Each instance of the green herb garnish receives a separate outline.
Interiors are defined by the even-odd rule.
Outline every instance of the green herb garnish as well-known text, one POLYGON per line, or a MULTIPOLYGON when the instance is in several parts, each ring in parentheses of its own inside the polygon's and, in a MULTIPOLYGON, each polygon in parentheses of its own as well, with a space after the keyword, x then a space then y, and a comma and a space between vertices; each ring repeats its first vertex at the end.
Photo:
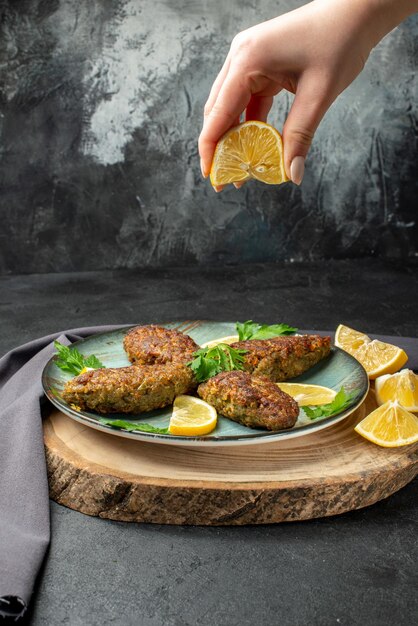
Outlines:
POLYGON ((168 428, 160 428, 152 426, 151 424, 145 423, 138 424, 123 420, 118 419, 114 420, 103 418, 99 418, 100 423, 111 426, 115 428, 132 432, 135 431, 139 431, 160 434, 168 434, 168 428))
POLYGON ((350 406, 351 403, 355 394, 354 393, 348 394, 342 386, 331 403, 315 406, 304 406, 303 410, 308 418, 312 420, 322 417, 327 417, 341 412, 350 406))
POLYGON ((243 355, 248 351, 244 350, 237 350, 226 344, 220 343, 213 347, 203 348, 197 351, 193 355, 195 358, 187 364, 193 371, 198 382, 203 382, 223 371, 242 370, 244 359, 243 355))
POLYGON ((238 333, 240 341, 251 339, 269 339, 277 336, 294 334, 298 329, 285 324, 261 325, 250 320, 243 323, 237 322, 236 325, 236 329, 238 333))
POLYGON ((77 375, 85 368, 89 368, 96 369, 105 367, 95 355, 91 355, 87 357, 83 356, 75 347, 66 346, 55 340, 54 345, 57 350, 57 357, 55 360, 55 364, 64 371, 77 375))

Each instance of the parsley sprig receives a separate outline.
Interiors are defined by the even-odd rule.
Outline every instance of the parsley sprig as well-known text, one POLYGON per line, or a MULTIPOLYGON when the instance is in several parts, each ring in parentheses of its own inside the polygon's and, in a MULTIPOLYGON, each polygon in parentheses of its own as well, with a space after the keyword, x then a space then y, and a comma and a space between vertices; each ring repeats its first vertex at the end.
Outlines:
POLYGON ((105 367, 95 355, 91 355, 87 357, 83 356, 75 347, 66 346, 55 340, 54 345, 57 350, 57 358, 55 359, 55 363, 59 368, 72 374, 77 375, 85 368, 89 368, 96 369, 105 367))
POLYGON ((235 349, 225 343, 220 343, 213 347, 201 348, 192 355, 196 358, 186 364, 193 370, 197 382, 203 382, 223 371, 243 370, 244 354, 248 351, 235 349))
POLYGON ((150 424, 146 423, 141 423, 139 424, 119 419, 114 420, 105 418, 99 418, 100 423, 111 426, 114 428, 131 432, 137 431, 153 433, 158 434, 168 434, 168 428, 161 428, 155 427, 150 424))
POLYGON ((332 402, 326 404, 314 406, 304 406, 303 410, 308 418, 312 420, 322 417, 328 417, 340 413, 350 406, 351 403, 355 394, 354 393, 348 394, 345 390, 342 386, 332 402))
POLYGON ((251 339, 269 339, 277 336, 294 334, 298 329, 285 324, 261 325, 250 320, 243 323, 237 322, 236 327, 240 341, 251 339))

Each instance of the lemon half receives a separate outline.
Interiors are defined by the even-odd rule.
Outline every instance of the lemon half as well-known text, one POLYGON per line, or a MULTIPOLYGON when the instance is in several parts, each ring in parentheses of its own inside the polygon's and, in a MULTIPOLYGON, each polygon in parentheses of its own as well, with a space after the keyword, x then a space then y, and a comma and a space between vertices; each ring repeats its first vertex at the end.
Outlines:
POLYGON ((229 130, 219 141, 216 147, 211 167, 210 178, 213 187, 223 186, 229 183, 243 182, 253 178, 268 184, 280 184, 289 180, 285 172, 284 163, 282 137, 276 129, 267 123, 253 120, 238 125, 229 130))
POLYGON ((203 348, 211 348, 221 343, 230 345, 231 344, 239 341, 239 336, 237 335, 230 335, 221 338, 205 342, 205 343, 201 344, 202 349, 203 348))
POLYGON ((356 432, 370 441, 378 445, 385 447, 399 447, 412 444, 418 442, 418 417, 409 412, 396 401, 394 402, 389 401, 384 404, 373 411, 354 428, 356 432))
POLYGON ((336 395, 336 391, 320 385, 295 383, 281 383, 276 383, 279 388, 296 400, 299 406, 306 406, 327 404, 333 401, 336 395))
POLYGON ((407 410, 413 412, 418 412, 418 375, 408 369, 404 369, 399 372, 394 374, 389 374, 378 377, 375 382, 375 391, 377 403, 381 405, 388 401, 397 401, 407 410))
POLYGON ((169 425, 169 433, 173 435, 196 436, 204 435, 210 432, 216 427, 217 421, 217 413, 214 407, 202 400, 192 396, 184 395, 176 396, 173 406, 173 410, 169 425))
POLYGON ((339 325, 335 335, 335 345, 341 348, 350 354, 362 364, 371 380, 375 379, 384 374, 391 374, 397 372, 407 361, 408 357, 402 349, 394 345, 375 340, 371 340, 368 336, 355 330, 343 325, 339 325))

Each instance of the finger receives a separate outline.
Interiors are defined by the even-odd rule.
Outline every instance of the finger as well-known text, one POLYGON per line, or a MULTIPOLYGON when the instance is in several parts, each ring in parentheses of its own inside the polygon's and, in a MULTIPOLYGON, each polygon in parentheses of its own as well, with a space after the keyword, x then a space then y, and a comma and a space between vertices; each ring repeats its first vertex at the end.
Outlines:
POLYGON ((230 54, 229 52, 222 67, 214 82, 210 91, 209 96, 205 105, 204 110, 204 117, 209 115, 218 96, 219 92, 226 77, 230 66, 230 54))
POLYGON ((285 165, 286 173, 293 182, 299 185, 303 179, 305 159, 313 139, 316 129, 333 100, 324 84, 320 85, 317 80, 313 81, 307 77, 300 81, 297 87, 295 98, 283 128, 283 134, 285 165))
POLYGON ((265 122, 267 121, 268 114, 272 106, 273 102, 273 96, 260 96, 252 95, 251 99, 246 109, 245 117, 246 121, 253 120, 257 120, 265 122))
POLYGON ((217 143, 219 139, 227 130, 233 126, 242 111, 246 108, 251 97, 251 93, 249 88, 238 74, 229 72, 221 87, 217 98, 205 120, 199 139, 199 151, 202 163, 202 169, 206 175, 209 173, 214 152, 217 143))
MULTIPOLYGON (((208 170, 204 170, 204 164, 202 158, 200 160, 200 167, 203 178, 207 178, 210 172, 211 164, 212 166, 212 160, 208 170)), ((240 123, 240 119, 238 116, 234 121, 231 127, 236 126, 240 123)), ((215 191, 220 191, 225 187, 223 186, 218 189, 215 189, 215 191)), ((216 149, 216 144, 215 147, 216 149)))

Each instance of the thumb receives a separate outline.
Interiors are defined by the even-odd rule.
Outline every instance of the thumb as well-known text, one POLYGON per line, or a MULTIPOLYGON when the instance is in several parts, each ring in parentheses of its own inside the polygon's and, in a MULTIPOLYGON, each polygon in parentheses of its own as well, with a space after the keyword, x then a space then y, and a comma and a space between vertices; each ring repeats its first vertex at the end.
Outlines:
POLYGON ((316 129, 333 100, 330 96, 328 90, 315 81, 312 85, 312 80, 301 80, 298 85, 293 103, 283 128, 283 134, 285 169, 288 176, 295 184, 300 185, 304 176, 305 159, 311 145, 316 129))

